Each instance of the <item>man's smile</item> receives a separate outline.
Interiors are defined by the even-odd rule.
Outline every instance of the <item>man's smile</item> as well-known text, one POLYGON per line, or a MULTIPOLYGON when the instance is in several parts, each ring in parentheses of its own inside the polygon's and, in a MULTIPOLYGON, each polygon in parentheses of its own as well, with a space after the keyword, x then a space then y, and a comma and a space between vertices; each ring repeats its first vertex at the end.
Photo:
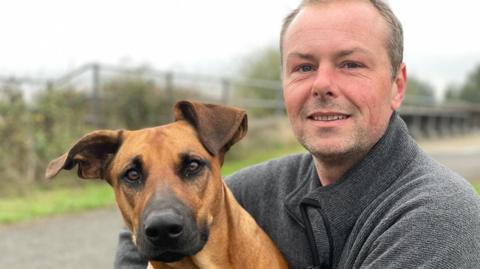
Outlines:
POLYGON ((328 122, 344 120, 350 117, 350 115, 342 113, 336 112, 314 112, 314 113, 309 114, 307 118, 314 121, 323 122, 328 122))

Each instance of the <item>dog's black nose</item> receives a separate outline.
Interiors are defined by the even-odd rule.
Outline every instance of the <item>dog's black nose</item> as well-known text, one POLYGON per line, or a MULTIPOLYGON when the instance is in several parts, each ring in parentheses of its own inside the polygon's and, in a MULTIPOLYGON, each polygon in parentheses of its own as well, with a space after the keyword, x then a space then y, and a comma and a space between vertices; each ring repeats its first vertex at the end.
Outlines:
POLYGON ((162 243, 166 244, 174 242, 178 240, 182 235, 184 231, 184 217, 176 212, 172 209, 162 209, 164 210, 151 212, 146 218, 144 224, 144 230, 145 234, 149 241, 155 244, 162 243))

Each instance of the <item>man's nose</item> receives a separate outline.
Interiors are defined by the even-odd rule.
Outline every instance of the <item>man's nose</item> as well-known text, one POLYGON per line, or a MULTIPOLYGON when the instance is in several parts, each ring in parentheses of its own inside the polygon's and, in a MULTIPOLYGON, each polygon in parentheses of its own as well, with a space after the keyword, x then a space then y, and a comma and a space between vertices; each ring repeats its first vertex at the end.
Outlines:
POLYGON ((332 98, 336 97, 335 80, 335 70, 333 66, 327 65, 322 66, 318 67, 315 79, 312 84, 311 93, 313 97, 322 98, 332 98))

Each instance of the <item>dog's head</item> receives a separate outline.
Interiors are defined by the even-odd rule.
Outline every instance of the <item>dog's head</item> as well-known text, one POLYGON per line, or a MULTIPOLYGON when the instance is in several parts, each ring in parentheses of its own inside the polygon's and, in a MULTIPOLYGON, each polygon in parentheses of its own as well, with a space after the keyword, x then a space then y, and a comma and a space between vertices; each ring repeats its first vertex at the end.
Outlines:
POLYGON ((244 136, 247 130, 247 118, 245 112, 236 108, 185 101, 181 101, 174 106, 175 122, 161 126, 133 131, 121 130, 103 130, 95 131, 84 136, 66 153, 50 163, 46 171, 46 178, 52 178, 63 169, 69 170, 78 165, 78 176, 88 179, 99 178, 106 180, 114 189, 117 203, 127 226, 131 229, 134 241, 140 252, 150 260, 169 262, 177 261, 186 256, 190 256, 202 249, 208 238, 209 228, 214 221, 223 191, 220 167, 223 163, 224 155, 230 147, 244 136))

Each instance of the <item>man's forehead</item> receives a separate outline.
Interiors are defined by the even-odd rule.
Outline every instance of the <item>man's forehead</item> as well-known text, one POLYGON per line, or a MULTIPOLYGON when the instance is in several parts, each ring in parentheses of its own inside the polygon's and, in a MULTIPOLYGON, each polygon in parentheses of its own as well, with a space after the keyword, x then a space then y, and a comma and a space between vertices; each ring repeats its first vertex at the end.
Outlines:
POLYGON ((376 8, 367 1, 356 1, 336 2, 337 1, 326 4, 316 4, 308 5, 302 8, 292 21, 290 26, 297 24, 305 24, 302 26, 323 27, 329 29, 335 28, 339 30, 354 32, 357 29, 363 28, 363 30, 370 31, 374 29, 386 29, 386 22, 384 18, 376 8))
POLYGON ((355 53, 372 54, 368 47, 376 44, 386 48, 386 42, 388 35, 388 28, 386 22, 374 7, 369 4, 354 5, 354 4, 345 5, 337 4, 331 6, 326 4, 317 4, 304 7, 295 18, 287 29, 283 42, 284 52, 284 58, 288 57, 288 53, 292 51, 307 54, 309 45, 334 44, 336 53, 345 55, 355 53))

